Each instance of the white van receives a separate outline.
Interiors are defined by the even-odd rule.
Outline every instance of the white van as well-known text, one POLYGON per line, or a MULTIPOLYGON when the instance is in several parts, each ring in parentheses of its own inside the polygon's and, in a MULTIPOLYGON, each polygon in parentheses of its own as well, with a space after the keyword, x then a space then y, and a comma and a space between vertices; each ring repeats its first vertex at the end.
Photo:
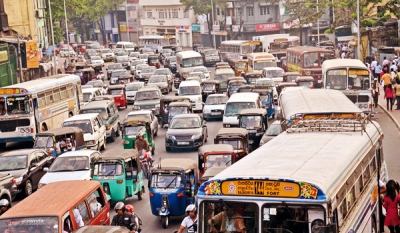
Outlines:
POLYGON ((120 41, 121 42, 117 42, 116 47, 117 48, 121 48, 125 50, 129 55, 130 52, 134 52, 137 51, 138 48, 136 44, 132 42, 128 42, 120 41))
POLYGON ((282 68, 276 67, 264 67, 262 71, 262 78, 272 78, 272 81, 273 79, 276 85, 277 85, 282 82, 283 82, 283 77, 284 71, 282 68))
POLYGON ((256 108, 261 108, 261 103, 260 98, 258 93, 248 93, 244 92, 246 93, 236 93, 232 95, 231 96, 226 104, 225 110, 223 118, 223 127, 239 127, 239 121, 237 117, 237 116, 243 109, 256 108))
POLYGON ((185 81, 181 82, 178 90, 176 94, 178 96, 183 96, 189 98, 190 98, 190 102, 192 103, 192 110, 195 111, 202 111, 203 106, 202 103, 202 97, 200 83, 197 81, 185 81))
POLYGON ((190 72, 191 72, 193 68, 198 67, 203 67, 203 58, 201 54, 197 52, 193 51, 184 51, 176 53, 176 57, 177 69, 180 73, 182 76, 187 77, 190 72))
POLYGON ((62 127, 77 127, 81 128, 84 134, 84 139, 85 143, 88 147, 93 148, 100 150, 100 149, 105 150, 106 148, 106 128, 101 117, 100 117, 99 113, 90 113, 84 114, 76 115, 65 120, 63 123, 62 127))
POLYGON ((235 75, 235 73, 233 69, 229 68, 224 68, 220 69, 216 69, 215 71, 214 80, 216 80, 220 82, 220 88, 222 92, 227 92, 227 82, 229 77, 234 77, 235 75))
POLYGON ((86 89, 82 89, 83 99, 83 104, 85 105, 91 101, 97 96, 103 95, 102 94, 99 88, 84 88, 86 89))

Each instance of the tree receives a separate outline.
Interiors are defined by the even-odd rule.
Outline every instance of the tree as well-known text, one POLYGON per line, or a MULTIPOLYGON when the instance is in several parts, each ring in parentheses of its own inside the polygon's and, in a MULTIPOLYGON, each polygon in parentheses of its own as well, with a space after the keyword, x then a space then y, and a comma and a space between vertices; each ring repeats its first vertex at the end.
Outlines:
POLYGON ((193 9, 194 13, 198 15, 205 15, 206 17, 206 23, 207 23, 209 39, 212 45, 214 46, 211 33, 212 29, 212 25, 213 21, 212 12, 211 0, 180 0, 180 1, 185 7, 185 12, 191 9, 193 9))
POLYGON ((310 23, 315 23, 313 22, 319 23, 318 21, 321 17, 326 11, 327 4, 327 0, 287 0, 284 4, 285 9, 289 17, 285 22, 299 21, 299 24, 293 26, 299 27, 300 39, 300 44, 303 44, 302 39, 302 30, 303 26, 310 23), (318 12, 317 10, 318 7, 318 12))

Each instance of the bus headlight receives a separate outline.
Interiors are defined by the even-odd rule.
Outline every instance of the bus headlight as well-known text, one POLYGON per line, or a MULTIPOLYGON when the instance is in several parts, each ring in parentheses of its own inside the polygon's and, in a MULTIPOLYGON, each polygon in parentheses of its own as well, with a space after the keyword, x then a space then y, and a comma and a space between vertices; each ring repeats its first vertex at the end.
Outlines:
POLYGON ((19 128, 19 132, 22 133, 30 133, 30 131, 31 131, 29 127, 27 128, 19 128))

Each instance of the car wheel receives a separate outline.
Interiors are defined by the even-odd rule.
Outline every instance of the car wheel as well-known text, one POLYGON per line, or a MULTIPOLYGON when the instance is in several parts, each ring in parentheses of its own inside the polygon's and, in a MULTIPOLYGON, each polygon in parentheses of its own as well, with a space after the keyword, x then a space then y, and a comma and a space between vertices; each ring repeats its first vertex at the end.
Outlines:
POLYGON ((119 137, 120 135, 120 125, 118 124, 116 133, 116 137, 119 137))
POLYGON ((33 188, 32 184, 30 180, 27 180, 25 184, 25 190, 24 190, 25 192, 25 196, 28 196, 32 194, 33 192, 33 188))

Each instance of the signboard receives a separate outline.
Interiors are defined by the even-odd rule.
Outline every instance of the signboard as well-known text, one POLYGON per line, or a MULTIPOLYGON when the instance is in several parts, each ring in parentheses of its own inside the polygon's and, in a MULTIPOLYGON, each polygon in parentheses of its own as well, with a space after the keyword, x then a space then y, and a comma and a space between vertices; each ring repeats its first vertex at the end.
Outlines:
POLYGON ((118 28, 112 28, 112 34, 118 34, 118 28))
POLYGON ((190 32, 190 27, 192 26, 176 26, 176 32, 190 32))
POLYGON ((6 51, 0 51, 0 62, 7 62, 8 60, 8 52, 6 51))
POLYGON ((192 32, 200 32, 200 24, 192 24, 192 32))
POLYGON ((32 40, 25 42, 26 52, 27 68, 39 68, 38 48, 37 42, 38 41, 32 40))
POLYGON ((120 25, 120 32, 127 32, 127 28, 126 25, 120 25))
POLYGON ((368 76, 369 74, 368 70, 349 70, 349 75, 355 75, 368 76))
POLYGON ((239 32, 240 25, 232 25, 232 31, 235 32, 239 32))
POLYGON ((256 32, 271 31, 275 31, 280 30, 280 26, 279 23, 271 23, 267 24, 257 24, 255 28, 256 30, 256 32))
POLYGON ((220 25, 218 24, 213 24, 213 28, 212 26, 213 31, 220 31, 220 25))
POLYGON ((298 198, 300 195, 300 184, 296 183, 281 181, 259 180, 233 180, 231 181, 223 181, 221 185, 221 193, 224 195, 230 195, 234 196, 238 195, 243 196, 252 196, 275 197, 298 198))
POLYGON ((0 95, 15 94, 20 94, 20 89, 16 88, 2 88, 4 89, 0 89, 0 95))

